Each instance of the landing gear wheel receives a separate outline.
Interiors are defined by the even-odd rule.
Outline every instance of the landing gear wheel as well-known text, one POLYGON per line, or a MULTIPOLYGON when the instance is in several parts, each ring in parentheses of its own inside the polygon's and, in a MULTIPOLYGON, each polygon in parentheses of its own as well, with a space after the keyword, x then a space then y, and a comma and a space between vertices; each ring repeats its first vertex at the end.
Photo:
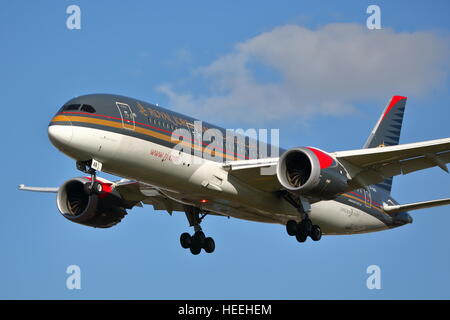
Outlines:
POLYGON ((307 236, 308 236, 303 230, 299 230, 301 231, 297 233, 296 236, 297 241, 301 243, 305 242, 307 240, 307 236))
POLYGON ((309 234, 310 234, 310 230, 312 230, 312 225, 310 220, 309 219, 305 219, 296 225, 296 233, 295 235, 298 242, 302 242, 301 243, 306 241, 309 234))
POLYGON ((215 248, 215 243, 213 239, 214 238, 208 237, 204 239, 203 250, 204 248, 205 252, 210 253, 214 252, 215 248))
POLYGON ((191 253, 195 255, 199 254, 201 250, 204 245, 206 237, 202 231, 196 231, 192 237, 192 238, 190 246, 191 253))
POLYGON ((189 233, 182 233, 180 237, 180 243, 183 248, 186 249, 190 248, 192 241, 192 239, 189 233))
POLYGON ((308 235, 312 232, 313 226, 311 221, 308 217, 300 222, 300 228, 304 230, 304 232, 308 235))
POLYGON ((89 195, 95 194, 98 195, 102 193, 103 189, 103 187, 101 183, 97 181, 92 182, 94 183, 88 183, 84 185, 84 192, 89 195))
POLYGON ((311 239, 314 241, 318 241, 320 240, 322 236, 322 232, 319 226, 317 225, 313 225, 312 230, 310 234, 311 239))
POLYGON ((307 218, 298 223, 297 225, 297 229, 296 238, 298 242, 305 242, 307 239, 308 235, 310 235, 312 229, 312 225, 311 220, 310 220, 307 218))
POLYGON ((95 194, 99 194, 102 193, 103 189, 103 185, 100 182, 96 181, 95 181, 92 186, 92 190, 95 194))
POLYGON ((206 237, 204 233, 202 231, 198 231, 194 233, 193 238, 194 242, 197 242, 200 246, 200 247, 202 246, 204 242, 206 237))
POLYGON ((198 255, 201 251, 201 247, 197 246, 196 244, 192 244, 190 248, 191 253, 194 255, 198 255))
POLYGON ((83 187, 84 193, 88 195, 91 195, 92 193, 90 186, 91 186, 91 183, 86 183, 83 187))
POLYGON ((189 226, 194 227, 195 233, 191 236, 187 233, 183 233, 180 237, 180 243, 183 248, 189 248, 193 255, 198 255, 203 248, 208 254, 214 252, 215 248, 215 244, 214 240, 210 237, 206 237, 200 226, 200 224, 205 216, 206 216, 210 213, 206 211, 202 215, 202 210, 197 207, 186 205, 184 205, 184 210, 189 223, 189 226))
POLYGON ((295 236, 297 233, 298 228, 297 226, 297 222, 293 220, 289 220, 286 225, 286 230, 289 236, 295 236))

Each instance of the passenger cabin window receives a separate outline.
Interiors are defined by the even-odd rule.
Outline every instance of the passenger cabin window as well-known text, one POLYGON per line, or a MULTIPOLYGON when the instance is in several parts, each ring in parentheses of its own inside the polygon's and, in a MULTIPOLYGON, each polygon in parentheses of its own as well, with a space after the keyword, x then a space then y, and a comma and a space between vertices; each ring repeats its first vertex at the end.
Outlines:
POLYGON ((76 111, 80 108, 80 104, 72 104, 68 105, 64 107, 63 106, 63 111, 76 111))
POLYGON ((96 111, 92 106, 87 104, 83 104, 80 110, 86 112, 91 113, 95 113, 96 111))

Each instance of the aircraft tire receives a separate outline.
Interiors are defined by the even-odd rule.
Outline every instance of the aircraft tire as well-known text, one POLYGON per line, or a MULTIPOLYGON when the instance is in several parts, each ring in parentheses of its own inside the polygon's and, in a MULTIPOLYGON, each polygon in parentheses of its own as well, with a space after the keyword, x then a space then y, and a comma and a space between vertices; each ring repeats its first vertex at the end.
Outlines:
POLYGON ((194 255, 198 255, 201 251, 201 247, 199 247, 196 243, 192 243, 194 244, 191 244, 190 248, 189 248, 192 254, 194 255))
POLYGON ((298 233, 297 231, 296 237, 297 241, 301 243, 305 242, 307 239, 308 235, 305 231, 305 230, 301 224, 299 224, 298 233))
POLYGON ((310 236, 313 241, 318 241, 320 240, 322 236, 322 232, 320 227, 317 225, 313 225, 312 230, 310 234, 310 236))
POLYGON ((98 194, 102 193, 103 189, 103 187, 101 183, 97 181, 95 181, 92 188, 93 192, 98 195, 98 194))
POLYGON ((214 252, 215 248, 215 243, 213 238, 209 237, 206 237, 203 244, 203 250, 204 248, 205 252, 210 253, 214 252))
POLYGON ((300 229, 303 229, 304 231, 307 235, 311 234, 313 227, 311 220, 308 218, 303 220, 300 223, 300 229))
POLYGON ((194 233, 193 238, 193 242, 197 242, 198 243, 200 247, 202 247, 206 237, 204 233, 202 231, 198 231, 194 233))
POLYGON ((289 236, 295 236, 297 234, 298 226, 297 222, 293 220, 289 220, 286 225, 286 230, 289 236))
POLYGON ((182 247, 182 248, 186 249, 190 248, 192 242, 192 238, 189 233, 182 233, 180 237, 180 243, 182 247))

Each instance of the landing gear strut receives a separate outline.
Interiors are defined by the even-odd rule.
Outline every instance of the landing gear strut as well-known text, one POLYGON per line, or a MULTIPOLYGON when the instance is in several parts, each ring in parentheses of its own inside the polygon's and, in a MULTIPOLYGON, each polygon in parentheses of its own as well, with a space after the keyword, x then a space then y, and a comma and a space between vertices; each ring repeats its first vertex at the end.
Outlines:
MULTIPOLYGON (((94 160, 89 160, 91 161, 77 161, 76 164, 77 169, 85 173, 90 175, 91 181, 90 183, 85 185, 85 192, 90 195, 93 194, 99 194, 103 191, 103 187, 101 183, 96 180, 97 174, 97 170, 93 168, 94 164, 94 161, 95 161, 95 167, 99 168, 99 162, 98 162, 94 160)), ((100 167, 101 169, 101 165, 100 163, 100 167)))
POLYGON ((308 213, 310 209, 309 207, 309 203, 303 199, 294 199, 290 194, 286 192, 283 196, 287 201, 297 209, 302 219, 300 222, 293 220, 289 220, 286 225, 286 230, 289 236, 295 236, 298 242, 305 242, 308 236, 314 241, 318 241, 322 238, 322 233, 321 228, 317 225, 313 225, 312 221, 309 218, 308 213))
POLYGON ((184 206, 185 212, 190 226, 194 227, 194 233, 192 236, 188 233, 181 234, 180 239, 180 243, 183 248, 189 249, 193 255, 198 255, 203 248, 207 253, 212 253, 215 249, 215 243, 212 237, 206 237, 204 233, 201 228, 200 224, 202 220, 208 213, 201 214, 200 209, 195 207, 189 206, 184 206))

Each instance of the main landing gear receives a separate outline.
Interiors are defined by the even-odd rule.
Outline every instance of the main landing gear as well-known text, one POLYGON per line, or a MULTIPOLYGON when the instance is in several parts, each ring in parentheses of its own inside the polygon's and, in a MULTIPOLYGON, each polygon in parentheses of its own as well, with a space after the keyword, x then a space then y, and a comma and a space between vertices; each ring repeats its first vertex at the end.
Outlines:
POLYGON ((289 220, 286 225, 286 230, 289 236, 295 236, 298 242, 302 243, 306 241, 308 236, 314 241, 318 241, 322 238, 322 233, 321 229, 318 225, 314 225, 310 219, 307 212, 310 212, 310 207, 309 202, 305 199, 300 198, 295 198, 287 192, 282 195, 290 204, 296 208, 300 215, 302 219, 300 222, 293 220, 289 220))
POLYGON ((101 163, 95 160, 90 160, 88 161, 77 161, 76 164, 77 169, 85 173, 90 175, 91 181, 90 183, 84 186, 85 190, 84 190, 86 194, 90 195, 94 194, 98 194, 102 193, 103 189, 103 187, 101 183, 100 182, 96 180, 97 174, 97 170, 94 168, 98 168, 98 170, 101 170, 101 163))
POLYGON ((208 253, 212 253, 215 249, 215 243, 212 237, 206 237, 200 226, 201 221, 207 214, 206 212, 200 216, 201 210, 198 208, 191 206, 184 206, 185 212, 190 226, 194 227, 194 233, 192 236, 188 233, 181 234, 180 239, 180 243, 183 248, 189 249, 193 255, 198 255, 201 251, 201 249, 208 253))
POLYGON ((286 225, 286 230, 289 236, 295 236, 298 242, 306 242, 308 235, 314 241, 319 241, 322 236, 322 231, 318 225, 313 225, 311 221, 307 215, 302 221, 298 223, 293 220, 289 220, 286 225))

